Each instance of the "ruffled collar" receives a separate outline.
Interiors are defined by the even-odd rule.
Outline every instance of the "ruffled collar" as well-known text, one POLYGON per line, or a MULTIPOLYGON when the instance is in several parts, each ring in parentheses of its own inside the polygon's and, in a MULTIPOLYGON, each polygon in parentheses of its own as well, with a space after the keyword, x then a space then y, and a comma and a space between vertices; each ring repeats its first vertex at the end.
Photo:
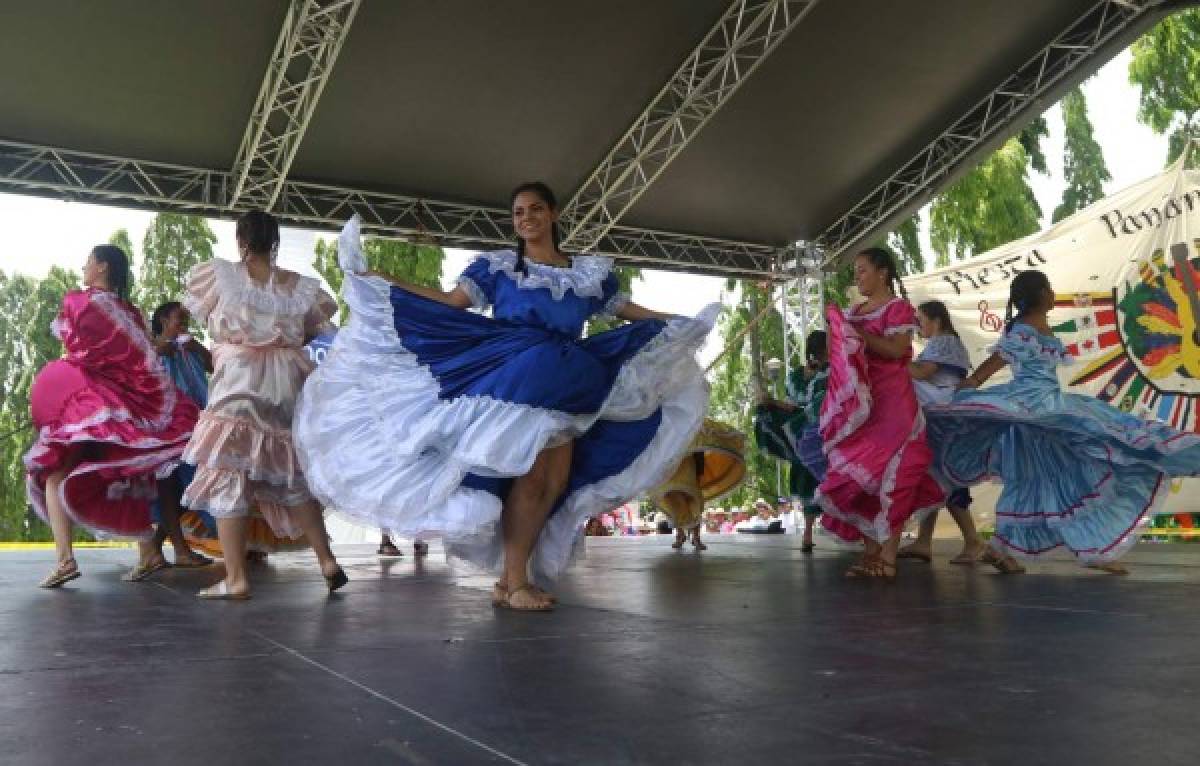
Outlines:
POLYGON ((320 285, 315 279, 274 267, 267 283, 261 286, 250 277, 243 264, 222 259, 212 259, 221 294, 236 302, 247 304, 267 313, 283 315, 301 315, 306 313, 316 300, 320 285))
POLYGON ((480 256, 488 261, 490 274, 503 273, 521 289, 549 289, 555 301, 561 301, 568 289, 581 297, 604 298, 603 284, 613 268, 613 259, 601 256, 573 255, 570 267, 558 267, 541 263, 525 258, 524 273, 516 272, 516 252, 509 250, 485 252, 480 256))
POLYGON ((1031 347, 1036 349, 1040 357, 1053 361, 1068 363, 1075 361, 1074 357, 1066 351, 1064 344, 1055 335, 1045 335, 1033 327, 1023 322, 1015 322, 1005 335, 1031 347))

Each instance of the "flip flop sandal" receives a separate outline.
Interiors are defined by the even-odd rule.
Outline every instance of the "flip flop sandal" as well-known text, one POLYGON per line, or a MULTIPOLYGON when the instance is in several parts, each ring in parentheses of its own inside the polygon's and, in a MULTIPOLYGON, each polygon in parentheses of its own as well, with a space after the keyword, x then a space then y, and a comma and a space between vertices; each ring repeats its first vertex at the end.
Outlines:
POLYGON ((988 549, 981 558, 983 562, 991 565, 1003 574, 1025 574, 1026 568, 1010 556, 1003 556, 990 549, 988 549))
POLYGON ((223 580, 215 585, 202 590, 197 593, 198 598, 206 600, 248 600, 252 597, 250 593, 237 593, 230 590, 227 581, 223 580))
POLYGON ((82 576, 74 559, 69 559, 61 564, 39 583, 40 588, 50 589, 58 587, 82 576))
POLYGON ((949 560, 949 564, 963 566, 974 566, 983 561, 986 550, 985 548, 978 553, 973 555, 967 554, 959 554, 949 560))
POLYGON ((548 612, 554 610, 554 602, 548 601, 542 605, 527 607, 522 607, 514 606, 512 602, 512 597, 517 594, 526 591, 536 595, 538 590, 529 583, 506 593, 505 599, 497 605, 513 611, 532 612, 548 612))
POLYGON ((123 577, 123 580, 127 582, 142 582, 155 573, 172 566, 164 560, 151 564, 145 565, 139 564, 123 577))
POLYGON ((928 564, 932 564, 932 556, 928 554, 912 551, 901 551, 897 553, 897 559, 913 559, 921 561, 928 564))
POLYGON ((178 569, 186 569, 203 568, 213 564, 213 560, 200 554, 193 553, 189 556, 177 557, 172 566, 178 569))
MULTIPOLYGON (((503 606, 503 602, 507 597, 507 590, 501 583, 497 582, 493 584, 491 599, 493 606, 503 606)), ((552 604, 557 604, 558 600, 556 596, 532 584, 525 586, 529 588, 535 593, 545 598, 552 604)))

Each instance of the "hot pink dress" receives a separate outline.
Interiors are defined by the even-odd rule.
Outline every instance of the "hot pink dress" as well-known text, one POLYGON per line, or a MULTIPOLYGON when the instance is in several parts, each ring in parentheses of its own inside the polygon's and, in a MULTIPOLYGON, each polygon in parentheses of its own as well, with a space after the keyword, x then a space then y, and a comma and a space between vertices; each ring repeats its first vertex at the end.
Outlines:
POLYGON ((52 329, 64 346, 64 358, 50 362, 36 376, 30 394, 32 420, 39 435, 25 458, 28 496, 35 510, 46 519, 45 486, 47 474, 67 467, 60 494, 66 513, 73 522, 92 531, 120 537, 145 537, 151 533, 151 500, 156 497, 156 478, 174 471, 198 417, 197 406, 177 390, 149 338, 141 312, 109 291, 90 289, 68 292, 52 329))
POLYGON ((816 497, 824 512, 821 524, 843 540, 858 541, 864 536, 881 543, 900 531, 912 514, 941 507, 944 493, 927 471, 933 458, 925 437, 925 423, 907 367, 912 357, 911 351, 899 359, 887 359, 867 351, 858 330, 875 335, 911 334, 918 329, 914 307, 899 297, 878 309, 860 314, 853 308, 844 312, 832 306, 827 311, 830 357, 828 387, 821 413, 821 433, 830 465, 816 497))
POLYGON ((197 321, 205 322, 211 339, 214 367, 207 404, 183 458, 198 469, 184 496, 185 507, 209 512, 214 517, 239 517, 256 513, 264 517, 276 535, 294 539, 303 534, 289 510, 314 501, 301 470, 292 441, 292 422, 297 396, 313 365, 303 348, 305 341, 328 329, 337 305, 315 279, 274 267, 268 284, 254 283, 241 263, 217 259, 196 265, 188 275, 183 305, 197 321))

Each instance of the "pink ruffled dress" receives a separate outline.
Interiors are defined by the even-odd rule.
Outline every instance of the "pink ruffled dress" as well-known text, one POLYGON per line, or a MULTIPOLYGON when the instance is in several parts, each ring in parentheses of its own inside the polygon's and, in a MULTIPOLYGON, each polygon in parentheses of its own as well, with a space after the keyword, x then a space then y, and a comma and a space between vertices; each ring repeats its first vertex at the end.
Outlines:
POLYGON ((245 517, 253 512, 263 516, 277 535, 295 539, 303 534, 289 510, 315 501, 308 489, 293 447, 292 422, 297 395, 314 366, 302 348, 306 340, 332 327, 329 323, 338 306, 317 280, 275 267, 268 284, 254 283, 241 263, 215 259, 195 266, 189 274, 183 304, 194 318, 206 324, 212 344, 214 371, 207 405, 184 454, 184 460, 198 468, 183 497, 184 506, 219 517, 245 517))
POLYGON ((46 519, 45 477, 58 470, 69 469, 61 486, 61 500, 71 521, 94 532, 117 537, 145 537, 151 533, 151 502, 156 496, 156 478, 168 476, 177 466, 199 414, 196 405, 178 391, 150 341, 142 314, 111 292, 91 289, 67 293, 52 331, 64 344, 65 357, 46 364, 34 379, 30 395, 32 421, 39 435, 25 458, 28 498, 39 515, 46 519))
POLYGON ((912 334, 918 327, 914 308, 905 300, 898 298, 867 314, 830 307, 827 311, 830 357, 830 370, 827 392, 822 408, 820 427, 829 464, 828 471, 817 492, 817 501, 825 512, 821 524, 841 539, 852 543, 865 537, 882 543, 899 531, 914 513, 934 510, 943 504, 943 491, 928 472, 933 456, 926 442, 925 423, 908 370, 911 351, 900 359, 887 359, 867 351, 859 331, 877 335, 912 334))

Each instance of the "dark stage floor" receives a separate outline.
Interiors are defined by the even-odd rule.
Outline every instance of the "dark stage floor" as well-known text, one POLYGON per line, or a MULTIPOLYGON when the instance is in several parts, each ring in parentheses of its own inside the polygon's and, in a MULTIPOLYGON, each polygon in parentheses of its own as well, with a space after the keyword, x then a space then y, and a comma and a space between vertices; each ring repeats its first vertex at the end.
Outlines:
POLYGON ((1200 547, 1142 545, 1130 559, 1135 574, 1120 579, 1057 562, 1036 566, 1024 577, 904 562, 897 585, 843 581, 847 555, 825 550, 806 558, 790 537, 713 538, 707 554, 676 553, 666 537, 590 541, 588 555, 561 585, 562 607, 550 615, 492 611, 484 591, 488 578, 457 576, 446 567, 438 546, 422 564, 406 558, 382 562, 364 545, 339 550, 352 583, 330 598, 309 555, 278 556, 256 573, 256 597, 248 603, 202 603, 192 595, 213 573, 165 572, 152 584, 124 584, 117 579, 133 560, 132 550, 81 551, 84 578, 55 593, 33 587, 53 562, 50 551, 0 553, 0 762, 7 764, 356 764, 591 763, 1192 765, 1200 761, 1200 547))

